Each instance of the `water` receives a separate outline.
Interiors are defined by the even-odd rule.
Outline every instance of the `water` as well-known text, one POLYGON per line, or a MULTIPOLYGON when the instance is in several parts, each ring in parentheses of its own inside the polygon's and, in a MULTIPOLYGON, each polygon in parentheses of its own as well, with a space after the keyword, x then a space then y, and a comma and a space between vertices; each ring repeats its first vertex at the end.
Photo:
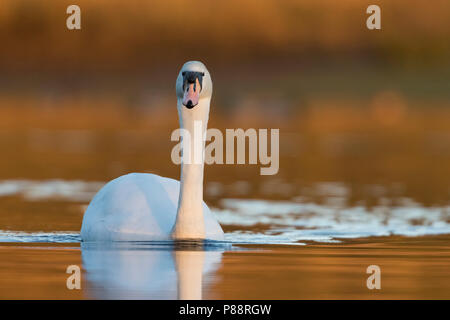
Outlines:
MULTIPOLYGON (((313 184, 302 196, 293 196, 289 199, 268 200, 242 197, 248 191, 250 182, 240 181, 233 185, 234 194, 225 192, 226 186, 218 182, 206 185, 206 192, 212 199, 211 207, 226 232, 225 241, 187 242, 180 243, 166 242, 81 243, 79 227, 87 203, 104 183, 75 180, 21 180, 0 180, 0 204, 4 206, 12 199, 26 208, 42 206, 48 211, 56 205, 60 210, 47 215, 34 212, 15 212, 16 225, 24 226, 23 230, 12 229, 0 231, 0 274, 4 277, 0 281, 0 298, 101 299, 189 299, 232 298, 254 299, 349 298, 421 298, 425 297, 448 298, 450 278, 450 249, 449 245, 450 223, 448 206, 424 206, 407 197, 400 197, 394 200, 381 197, 376 205, 369 207, 359 203, 349 205, 352 190, 343 183, 334 182, 313 184), (383 292, 375 296, 365 287, 366 267, 373 264, 380 264, 383 271, 383 292), (81 266, 82 274, 82 290, 65 290, 66 268, 71 265, 81 266), (67 230, 59 230, 66 222, 67 230), (43 230, 33 230, 40 224, 43 230), (232 194, 241 198, 224 197, 232 194)), ((387 195, 386 187, 373 185, 370 190, 387 195)), ((279 180, 275 188, 265 187, 265 195, 280 188, 279 180)))
POLYGON ((7 299, 181 299, 407 299, 421 298, 434 299, 448 299, 450 290, 450 257, 449 236, 429 236, 414 238, 394 237, 353 240, 345 244, 311 244, 303 246, 281 245, 257 245, 224 247, 218 246, 211 248, 192 246, 176 247, 164 244, 121 244, 110 246, 82 244, 78 245, 48 243, 0 244, 0 299, 7 299), (382 274, 382 287, 380 291, 368 290, 366 286, 367 267, 374 264, 380 266, 382 274), (81 267, 81 290, 68 290, 65 285, 69 276, 66 272, 67 267, 75 265, 81 267))
MULTIPOLYGON (((323 204, 309 202, 299 198, 290 201, 234 198, 224 198, 211 208, 226 232, 225 240, 230 243, 241 244, 279 244, 302 245, 305 241, 328 242, 339 242, 345 239, 395 235, 416 236, 450 234, 450 206, 438 207, 425 207, 407 198, 398 199, 396 206, 379 205, 368 208, 361 206, 345 206, 350 192, 344 185, 337 183, 321 183, 314 187, 325 199, 323 204)), ((39 181, 21 180, 0 181, 0 197, 20 196, 24 202, 49 201, 63 201, 67 203, 79 203, 79 212, 82 216, 87 203, 104 183, 100 182, 93 182, 58 180, 39 181)), ((11 230, 0 231, 0 242, 48 242, 61 243, 80 242, 78 231, 40 232, 31 232, 11 230)), ((214 188, 218 189, 216 181, 214 188)))

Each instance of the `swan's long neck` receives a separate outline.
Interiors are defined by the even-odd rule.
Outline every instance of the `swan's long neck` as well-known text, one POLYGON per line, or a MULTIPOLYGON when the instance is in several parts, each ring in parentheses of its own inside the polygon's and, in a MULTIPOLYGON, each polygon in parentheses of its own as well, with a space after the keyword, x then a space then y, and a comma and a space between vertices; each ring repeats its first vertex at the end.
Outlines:
POLYGON ((178 277, 178 299, 183 300, 198 300, 202 299, 202 281, 203 267, 205 255, 205 251, 175 251, 175 260, 178 277))
MULTIPOLYGON (((192 109, 188 109, 179 102, 178 107, 180 124, 180 128, 191 137, 182 142, 183 155, 182 158, 180 184, 180 191, 176 222, 171 236, 175 239, 205 239, 205 232, 203 212, 203 182, 204 160, 204 154, 205 138, 206 134, 210 100, 206 99, 199 101, 199 104, 192 109), (188 146, 189 150, 185 150, 188 146)), ((182 139, 186 139, 181 132, 182 139)))

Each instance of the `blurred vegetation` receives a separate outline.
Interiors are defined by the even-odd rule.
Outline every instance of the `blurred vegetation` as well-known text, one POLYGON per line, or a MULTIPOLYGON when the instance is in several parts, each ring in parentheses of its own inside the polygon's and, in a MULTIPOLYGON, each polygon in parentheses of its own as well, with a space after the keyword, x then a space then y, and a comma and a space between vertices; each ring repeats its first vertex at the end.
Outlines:
POLYGON ((202 59, 209 63, 229 65, 234 62, 243 63, 262 61, 278 63, 286 59, 290 60, 321 61, 345 59, 363 59, 397 65, 438 64, 449 63, 450 49, 450 2, 446 0, 421 1, 417 0, 376 1, 358 0, 335 1, 329 0, 302 1, 298 0, 232 0, 224 1, 194 0, 150 1, 136 0, 122 1, 116 0, 76 1, 82 11, 82 31, 69 31, 66 27, 66 9, 73 1, 2 0, 0 4, 0 68, 13 71, 24 70, 40 70, 57 72, 86 70, 93 73, 107 71, 142 71, 149 68, 177 62, 177 67, 183 60, 202 59), (374 3, 382 7, 382 31, 369 31, 365 26, 367 6, 374 3))

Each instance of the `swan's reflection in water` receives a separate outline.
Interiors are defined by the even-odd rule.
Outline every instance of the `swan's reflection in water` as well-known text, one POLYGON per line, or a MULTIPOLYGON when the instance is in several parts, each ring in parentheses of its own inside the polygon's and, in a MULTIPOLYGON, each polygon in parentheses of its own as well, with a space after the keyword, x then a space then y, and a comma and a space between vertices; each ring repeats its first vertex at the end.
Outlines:
POLYGON ((81 243, 83 269, 85 274, 84 290, 89 298, 102 299, 202 299, 203 274, 210 272, 214 272, 220 264, 223 253, 230 245, 222 243, 187 243, 162 242, 158 243, 81 243))

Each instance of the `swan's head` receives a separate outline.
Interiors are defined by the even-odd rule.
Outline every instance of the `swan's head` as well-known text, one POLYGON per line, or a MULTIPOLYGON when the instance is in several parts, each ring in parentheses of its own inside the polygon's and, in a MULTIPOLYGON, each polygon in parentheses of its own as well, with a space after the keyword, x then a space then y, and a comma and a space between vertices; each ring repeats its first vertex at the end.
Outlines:
POLYGON ((195 107, 204 99, 210 99, 212 94, 212 81, 209 73, 204 64, 198 61, 189 61, 184 64, 179 73, 177 78, 176 85, 177 98, 185 108, 190 109, 195 107))

